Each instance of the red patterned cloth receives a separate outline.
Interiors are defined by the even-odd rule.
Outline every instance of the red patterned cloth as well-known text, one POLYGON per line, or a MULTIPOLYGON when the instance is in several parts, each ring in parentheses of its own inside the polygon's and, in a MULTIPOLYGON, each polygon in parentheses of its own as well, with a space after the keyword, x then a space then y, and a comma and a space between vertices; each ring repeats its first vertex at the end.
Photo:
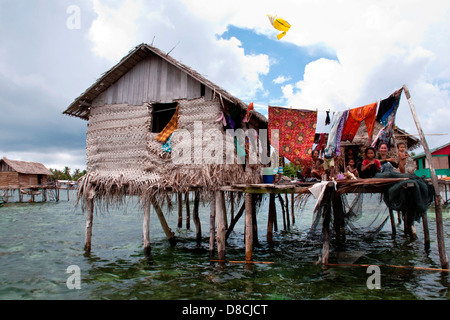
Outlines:
POLYGON ((343 141, 347 140, 352 142, 359 128, 362 121, 364 120, 367 128, 370 141, 372 141, 372 137, 374 128, 374 124, 376 116, 377 106, 377 102, 362 107, 351 109, 344 127, 341 140, 343 141))
POLYGON ((279 148, 279 155, 283 156, 296 165, 303 164, 306 162, 310 162, 316 129, 317 119, 317 112, 313 111, 273 107, 269 107, 269 138, 272 146, 276 148, 277 144, 279 148), (278 128, 278 134, 271 131, 278 128))

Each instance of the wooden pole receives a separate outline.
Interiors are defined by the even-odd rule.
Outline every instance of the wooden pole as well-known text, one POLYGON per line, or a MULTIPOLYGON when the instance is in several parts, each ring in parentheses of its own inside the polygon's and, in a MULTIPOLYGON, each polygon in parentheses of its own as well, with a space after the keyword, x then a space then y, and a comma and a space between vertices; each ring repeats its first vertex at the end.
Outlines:
POLYGON ((425 251, 429 251, 430 247, 430 238, 428 225, 427 216, 427 212, 424 212, 422 216, 422 220, 424 237, 424 245, 425 251))
POLYGON ((151 252, 150 235, 150 205, 149 203, 145 203, 144 209, 143 230, 143 246, 144 254, 146 257, 150 256, 151 252))
POLYGON ((276 211, 275 202, 275 194, 271 193, 269 195, 269 210, 268 217, 267 236, 267 242, 272 245, 273 239, 273 231, 274 227, 275 209, 276 211))
POLYGON ((286 213, 287 229, 290 230, 290 218, 289 207, 289 203, 287 193, 285 193, 285 197, 286 213))
POLYGON ((194 205, 193 214, 193 219, 196 229, 196 240, 199 245, 200 245, 202 236, 201 235, 201 223, 199 217, 199 192, 197 191, 195 191, 194 205))
POLYGON ((439 186, 438 181, 434 167, 430 150, 423 132, 413 103, 411 97, 410 93, 406 85, 404 85, 403 88, 411 110, 419 135, 420 135, 421 143, 424 149, 426 157, 430 167, 431 180, 433 184, 435 191, 435 206, 436 224, 436 228, 438 247, 439 255, 442 269, 449 269, 449 264, 448 259, 445 248, 443 224, 442 212, 441 205, 441 197, 439 191, 439 186))
POLYGON ((216 205, 216 199, 214 194, 211 198, 210 209, 210 239, 209 244, 210 258, 213 258, 214 254, 215 240, 215 219, 216 213, 215 209, 216 205))
POLYGON ((291 213, 292 223, 294 226, 295 222, 294 207, 294 193, 292 193, 291 196, 291 213))
POLYGON ((176 242, 175 234, 173 233, 168 225, 161 208, 158 203, 156 199, 153 197, 151 197, 151 202, 153 206, 160 221, 162 227, 170 244, 173 246, 177 243, 176 242))
POLYGON ((225 244, 226 240, 224 213, 223 211, 224 193, 221 191, 216 191, 215 211, 216 211, 217 234, 216 239, 217 244, 218 260, 225 260, 226 252, 226 248, 225 244))
POLYGON ((182 206, 183 206, 182 201, 182 193, 177 193, 177 197, 178 213, 178 228, 182 228, 183 221, 182 206))
POLYGON ((393 210, 389 208, 389 213, 391 225, 392 233, 392 238, 395 238, 396 237, 396 233, 395 218, 393 212, 393 210))
POLYGON ((188 191, 185 195, 186 209, 186 229, 190 230, 190 208, 189 197, 189 193, 188 191))
POLYGON ((226 241, 229 237, 229 236, 233 230, 235 225, 241 217, 243 214, 245 210, 245 202, 244 202, 241 207, 237 214, 232 220, 230 223, 230 225, 227 229, 226 234, 226 241))
POLYGON ((85 248, 84 248, 86 253, 90 253, 91 251, 91 246, 92 230, 94 211, 94 201, 92 197, 91 199, 87 199, 86 221, 85 242, 85 248))
POLYGON ((245 198, 245 253, 246 261, 252 261, 253 259, 253 221, 252 217, 253 207, 253 195, 250 193, 246 193, 245 198))

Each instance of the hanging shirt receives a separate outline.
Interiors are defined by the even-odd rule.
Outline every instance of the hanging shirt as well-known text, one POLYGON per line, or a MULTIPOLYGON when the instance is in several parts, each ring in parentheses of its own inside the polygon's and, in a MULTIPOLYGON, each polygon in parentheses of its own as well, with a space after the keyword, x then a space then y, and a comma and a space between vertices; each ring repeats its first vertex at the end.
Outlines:
POLYGON ((333 156, 333 152, 340 156, 340 143, 343 129, 348 112, 348 110, 344 111, 339 111, 334 114, 331 124, 331 129, 329 134, 328 139, 327 145, 325 149, 325 157, 329 158, 333 156))
POLYGON ((342 135, 342 141, 347 140, 352 142, 359 128, 362 121, 365 120, 365 122, 368 132, 369 139, 372 140, 372 139, 377 107, 377 103, 373 103, 362 107, 351 109, 344 127, 342 135))

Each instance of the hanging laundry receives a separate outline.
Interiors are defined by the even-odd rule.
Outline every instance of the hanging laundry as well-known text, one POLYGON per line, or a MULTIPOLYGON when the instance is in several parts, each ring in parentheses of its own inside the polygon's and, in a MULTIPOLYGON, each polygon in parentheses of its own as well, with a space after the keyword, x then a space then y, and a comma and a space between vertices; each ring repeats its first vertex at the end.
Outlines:
POLYGON ((173 134, 171 134, 166 143, 162 144, 162 151, 165 153, 171 153, 172 149, 172 140, 173 134))
POLYGON ((269 107, 269 140, 274 147, 279 147, 279 155, 285 157, 296 165, 298 165, 310 160, 314 141, 317 121, 317 112, 313 111, 283 108, 279 107, 269 107), (271 131, 278 128, 278 133, 271 131))
POLYGON ((321 152, 324 146, 327 142, 327 135, 324 133, 320 133, 319 136, 319 140, 320 141, 316 142, 316 138, 314 142, 314 143, 318 143, 315 149, 316 150, 320 152, 321 152))
POLYGON ((390 95, 388 98, 381 101, 379 107, 376 119, 378 121, 384 126, 386 126, 389 121, 388 119, 390 115, 394 114, 394 116, 399 105, 401 94, 403 90, 403 88, 401 88, 390 95))
POLYGON ((340 145, 342 134, 343 128, 348 114, 348 110, 343 111, 339 111, 334 113, 333 118, 331 125, 331 129, 329 134, 328 139, 327 145, 325 149, 325 158, 332 158, 333 154, 340 155, 340 145))
POLYGON ((251 102, 248 107, 247 110, 247 112, 243 120, 243 122, 248 123, 250 120, 252 113, 251 115, 251 111, 254 111, 254 107, 253 102, 251 102))
POLYGON ((157 141, 164 143, 166 143, 169 138, 172 134, 172 133, 178 129, 178 121, 179 107, 177 106, 176 110, 173 116, 169 122, 166 126, 156 138, 157 141))
MULTIPOLYGON (((386 143, 390 151, 393 134, 395 122, 396 113, 398 109, 401 95, 403 88, 396 91, 392 94, 386 99, 380 102, 380 109, 382 102, 384 104, 384 108, 391 106, 392 110, 388 110, 382 114, 380 122, 385 125, 379 132, 376 137, 374 141, 372 142, 371 146, 378 150, 379 144, 386 143)), ((379 110, 378 114, 380 114, 380 110, 379 110)))
POLYGON ((326 111, 327 114, 325 122, 325 126, 330 125, 331 122, 330 117, 330 111, 326 111))
POLYGON ((372 141, 373 132, 376 115, 377 107, 377 103, 373 103, 362 107, 351 109, 344 127, 342 135, 342 139, 343 141, 347 140, 352 142, 359 128, 362 121, 365 120, 366 127, 368 132, 369 140, 372 141))
POLYGON ((226 127, 227 123, 225 116, 226 115, 222 112, 220 117, 215 121, 218 122, 222 122, 223 126, 226 127))

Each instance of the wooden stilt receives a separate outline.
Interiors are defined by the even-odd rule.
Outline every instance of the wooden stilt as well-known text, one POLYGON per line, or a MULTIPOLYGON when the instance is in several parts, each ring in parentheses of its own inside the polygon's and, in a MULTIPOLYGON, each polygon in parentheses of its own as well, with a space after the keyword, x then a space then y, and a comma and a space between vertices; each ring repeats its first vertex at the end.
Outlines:
POLYGON ((186 209, 186 229, 189 230, 190 230, 190 206, 189 197, 189 193, 188 191, 185 195, 186 209))
POLYGON ((183 205, 182 200, 182 193, 177 193, 178 215, 178 223, 177 227, 180 228, 182 228, 183 222, 183 214, 182 209, 183 205))
POLYGON ((389 213, 391 225, 392 233, 392 238, 395 238, 396 236, 396 230, 395 219, 394 215, 393 210, 389 208, 389 213))
POLYGON ((294 193, 291 193, 291 211, 292 223, 294 226, 295 222, 294 206, 294 193))
POLYGON ((282 212, 283 224, 283 229, 286 230, 287 230, 286 222, 286 218, 285 207, 284 202, 280 194, 277 195, 279 200, 282 212))
POLYGON ((86 221, 85 242, 85 248, 84 248, 86 253, 90 253, 91 251, 92 228, 93 224, 94 208, 94 202, 93 198, 85 200, 87 201, 86 212, 86 221))
POLYGON ((269 210, 268 217, 267 236, 267 242, 270 244, 272 244, 273 240, 273 231, 274 227, 275 209, 276 211, 275 204, 275 194, 271 193, 269 195, 269 210))
POLYGON ((226 253, 225 236, 225 225, 223 208, 224 198, 224 193, 221 191, 216 191, 216 199, 215 203, 216 211, 217 235, 216 237, 218 257, 218 260, 225 260, 226 253))
POLYGON ((146 257, 150 256, 151 252, 150 235, 150 205, 151 204, 147 203, 144 205, 144 209, 143 230, 143 246, 144 254, 146 257))
POLYGON ((201 242, 202 235, 201 234, 201 225, 199 217, 199 192, 197 191, 195 191, 194 205, 193 214, 193 219, 196 229, 196 240, 199 245, 201 242))
MULTIPOLYGON (((321 260, 322 264, 328 264, 329 259, 330 245, 331 238, 330 235, 331 210, 331 204, 327 204, 329 205, 325 205, 324 211, 324 215, 322 229, 322 236, 323 240, 322 255, 321 260)), ((334 194, 334 185, 331 181, 327 186, 325 191, 326 193, 333 192, 334 194)), ((333 197, 329 198, 333 200, 333 197)), ((325 194, 324 197, 326 196, 325 194)))
POLYGON ((229 237, 229 236, 233 230, 235 225, 239 220, 242 216, 245 210, 245 202, 244 202, 237 214, 232 220, 230 223, 230 225, 227 229, 226 234, 226 241, 229 237))
POLYGON ((253 196, 250 192, 245 195, 245 251, 246 261, 252 261, 253 253, 253 221, 252 217, 253 207, 253 196))
POLYGON ((162 227, 170 244, 173 246, 176 244, 176 240, 175 235, 169 227, 162 211, 162 210, 157 201, 153 196, 150 200, 153 206, 158 217, 162 227))
POLYGON ((210 211, 210 235, 209 246, 210 256, 211 260, 214 256, 215 238, 215 223, 216 209, 215 211, 216 204, 216 200, 215 196, 211 196, 210 211))
POLYGON ((287 230, 290 230, 290 218, 289 207, 289 203, 287 195, 287 193, 285 193, 285 197, 286 213, 286 218, 287 226, 287 230))
POLYGON ((437 236, 438 248, 441 265, 442 269, 449 269, 449 263, 445 248, 445 242, 443 226, 443 222, 441 204, 441 197, 439 193, 439 186, 437 177, 432 159, 431 153, 426 140, 419 121, 414 105, 411 98, 410 93, 406 85, 404 85, 403 88, 411 110, 418 132, 420 136, 421 143, 425 152, 426 158, 429 164, 430 168, 431 179, 433 186, 436 191, 435 200, 436 230, 437 236))
POLYGON ((429 251, 430 247, 430 237, 427 218, 427 214, 425 211, 422 216, 422 220, 424 237, 424 245, 425 251, 429 251))

